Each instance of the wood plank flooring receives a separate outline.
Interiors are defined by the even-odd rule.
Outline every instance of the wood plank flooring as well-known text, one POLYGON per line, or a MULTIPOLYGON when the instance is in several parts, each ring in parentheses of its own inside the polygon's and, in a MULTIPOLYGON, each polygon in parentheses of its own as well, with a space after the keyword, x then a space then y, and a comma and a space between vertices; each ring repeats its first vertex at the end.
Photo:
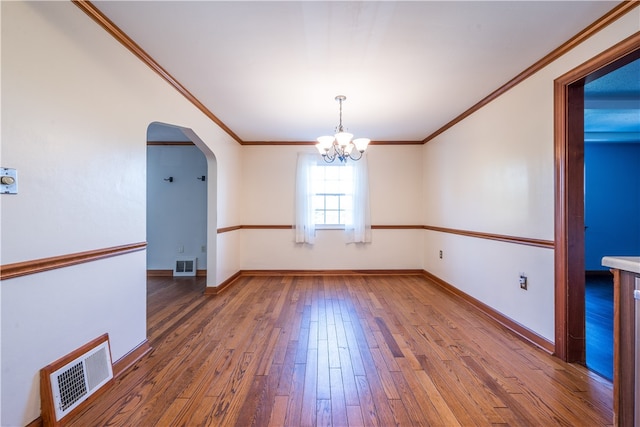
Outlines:
POLYGON ((586 363, 588 368, 609 380, 613 381, 613 315, 614 311, 613 296, 613 274, 604 275, 587 275, 585 282, 586 363))
POLYGON ((612 385, 581 366, 566 364, 516 337, 474 309, 421 276, 390 276, 267 276, 243 277, 226 292, 214 297, 203 297, 204 280, 200 278, 150 278, 148 284, 148 338, 154 350, 123 375, 107 393, 71 422, 72 426, 389 426, 508 426, 599 426, 612 424, 612 385))

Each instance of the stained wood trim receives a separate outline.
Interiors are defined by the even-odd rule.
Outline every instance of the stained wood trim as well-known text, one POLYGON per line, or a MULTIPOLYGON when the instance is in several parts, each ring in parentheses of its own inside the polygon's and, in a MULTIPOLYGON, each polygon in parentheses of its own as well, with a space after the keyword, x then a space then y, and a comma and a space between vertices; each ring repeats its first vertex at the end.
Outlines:
POLYGON ((220 234, 232 231, 243 229, 294 229, 293 225, 239 225, 235 226, 224 227, 217 229, 217 233, 220 234))
POLYGON ((131 244, 65 255, 22 262, 0 266, 0 280, 5 280, 55 269, 67 267, 74 265, 98 260, 110 257, 122 255, 133 252, 143 250, 147 247, 147 242, 140 242, 131 244))
POLYGON ((233 226, 218 228, 217 230, 217 234, 220 234, 233 231, 238 230, 242 228, 243 227, 239 225, 237 226, 233 226))
POLYGON ((151 351, 153 350, 146 338, 145 340, 136 347, 129 352, 113 363, 113 371, 114 379, 117 379, 126 373, 129 369, 133 367, 135 363, 141 359, 151 351))
MULTIPOLYGON (((412 225, 372 225, 371 229, 388 229, 392 230, 413 229, 423 229, 440 232, 461 235, 465 236, 499 241, 551 249, 555 249, 555 242, 552 241, 522 237, 479 232, 441 227, 422 225, 412 225)), ((218 234, 243 229, 293 229, 294 225, 240 225, 221 228, 217 230, 218 234)))
POLYGON ((421 143, 426 143, 443 133, 486 105, 536 73, 609 25, 632 10, 640 4, 637 0, 631 1, 624 1, 603 16, 566 42, 523 71, 512 79, 474 105, 457 117, 424 139, 421 143))
POLYGON ((216 296, 229 289, 231 286, 236 284, 241 277, 260 276, 352 276, 381 275, 422 275, 424 270, 408 270, 403 270, 241 270, 236 273, 216 287, 206 287, 204 294, 206 296, 216 296))
POLYGON ((566 150, 565 177, 572 187, 572 191, 565 191, 563 195, 567 215, 566 222, 562 225, 572 237, 569 241, 565 239, 565 251, 560 251, 566 255, 566 267, 567 280, 572 282, 571 290, 565 293, 563 297, 555 301, 562 301, 567 309, 563 317, 572 333, 561 341, 565 349, 565 362, 586 363, 585 282, 585 238, 584 227, 585 223, 584 196, 584 82, 577 84, 567 86, 566 124, 567 140, 566 150), (581 191, 575 191, 578 187, 581 191))
POLYGON ((372 275, 377 276, 382 275, 386 276, 391 275, 422 275, 423 270, 415 269, 401 269, 397 270, 391 269, 383 269, 377 270, 372 270, 242 270, 239 272, 241 276, 363 276, 372 275))
POLYGON ((292 225, 241 225, 240 228, 245 229, 292 229, 295 227, 292 225))
POLYGON ((71 1, 83 11, 124 46, 172 86, 190 102, 230 136, 239 143, 242 144, 242 140, 228 127, 209 110, 192 94, 179 82, 171 75, 125 33, 102 13, 98 8, 89 1, 81 0, 73 0, 71 1))
MULTIPOLYGON (((241 229, 294 229, 294 225, 240 225, 236 226, 233 226, 221 228, 217 230, 218 234, 241 229)), ((372 225, 371 228, 374 229, 421 229, 424 227, 421 225, 372 225)))
MULTIPOLYGON (((577 85, 583 85, 580 81, 597 72, 630 55, 640 54, 640 31, 631 36, 554 80, 554 116, 555 228, 554 232, 557 245, 554 255, 555 285, 555 333, 556 355, 565 362, 583 361, 585 353, 584 326, 584 245, 584 214, 583 159, 584 145, 582 121, 582 111, 579 106, 583 99, 583 93, 577 85)), ((640 2, 634 2, 637 7, 640 2)))
POLYGON ((205 289, 204 294, 206 296, 215 296, 220 294, 224 291, 231 287, 231 285, 235 284, 238 279, 242 276, 242 272, 238 271, 219 285, 215 287, 211 287, 207 286, 205 289))
MULTIPOLYGON (((562 86, 567 86, 580 80, 609 66, 613 63, 629 55, 634 54, 640 47, 640 32, 637 32, 630 36, 596 56, 588 60, 579 66, 569 71, 556 79, 554 82, 562 86)), ((639 54, 627 61, 630 62, 638 58, 639 54)), ((636 6, 640 6, 640 1, 635 1, 636 6)), ((606 70, 609 72, 618 67, 606 70)))
POLYGON ((154 270, 147 270, 147 277, 172 277, 173 275, 173 270, 166 269, 160 270, 161 269, 156 269, 154 270))
POLYGON ((39 417, 37 418, 25 426, 28 427, 43 427, 43 422, 42 417, 39 417))
MULTIPOLYGON (((147 270, 147 277, 173 277, 173 270, 169 269, 156 269, 152 270, 147 270)), ((207 275, 207 270, 202 269, 198 269, 197 271, 196 269, 196 277, 206 277, 207 275)), ((188 276, 183 276, 186 277, 190 277, 188 276)))
MULTIPOLYGON (((292 146, 314 146, 318 143, 315 141, 243 141, 241 145, 254 146, 283 146, 287 145, 292 146)), ((401 145, 423 145, 423 141, 420 140, 416 141, 393 141, 371 141, 368 145, 394 145, 392 146, 401 145)))
POLYGON ((419 145, 423 145, 423 141, 404 140, 402 141, 372 141, 368 144, 370 145, 419 145))
POLYGON ((462 235, 464 236, 494 240, 511 243, 553 249, 555 248, 555 242, 552 241, 514 236, 496 234, 455 229, 426 225, 422 228, 428 230, 446 233, 462 235))
POLYGON ((490 318, 494 320, 524 340, 532 343, 551 354, 554 352, 554 344, 545 338, 510 318, 497 311, 491 307, 464 292, 433 274, 425 270, 423 274, 427 279, 435 283, 452 294, 460 298, 473 306, 490 318))
POLYGON ((425 227, 421 225, 372 225, 371 228, 374 229, 389 229, 393 230, 410 229, 422 229, 425 227))

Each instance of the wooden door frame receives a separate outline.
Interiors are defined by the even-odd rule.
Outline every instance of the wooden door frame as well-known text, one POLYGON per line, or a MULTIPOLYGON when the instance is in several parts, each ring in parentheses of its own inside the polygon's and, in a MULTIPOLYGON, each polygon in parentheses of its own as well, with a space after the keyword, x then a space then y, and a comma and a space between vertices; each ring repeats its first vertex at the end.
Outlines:
POLYGON ((584 104, 584 84, 619 67, 640 57, 640 32, 635 34, 558 78, 554 82, 554 147, 555 171, 555 355, 567 362, 585 363, 584 248, 584 128, 583 124, 584 104))

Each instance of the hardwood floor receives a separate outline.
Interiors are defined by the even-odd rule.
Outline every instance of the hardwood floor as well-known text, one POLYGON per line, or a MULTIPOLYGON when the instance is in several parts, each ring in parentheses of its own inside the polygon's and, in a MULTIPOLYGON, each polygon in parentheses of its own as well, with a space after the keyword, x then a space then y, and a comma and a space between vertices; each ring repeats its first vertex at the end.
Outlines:
POLYGON ((586 333, 586 364, 589 369, 601 375, 608 380, 613 381, 613 315, 614 311, 613 296, 613 274, 604 274, 602 275, 586 275, 585 288, 585 311, 586 333))
POLYGON ((203 297, 204 280, 200 278, 151 278, 148 284, 148 338, 154 350, 123 375, 108 392, 69 424, 73 426, 290 426, 428 425, 595 426, 612 424, 612 385, 581 366, 566 364, 518 338, 465 303, 420 276, 259 276, 241 277, 235 285, 217 297, 203 297))

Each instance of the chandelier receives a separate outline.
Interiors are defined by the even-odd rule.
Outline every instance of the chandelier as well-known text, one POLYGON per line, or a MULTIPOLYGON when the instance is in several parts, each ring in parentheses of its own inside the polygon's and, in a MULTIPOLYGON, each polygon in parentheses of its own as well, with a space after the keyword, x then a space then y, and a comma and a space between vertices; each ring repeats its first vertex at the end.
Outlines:
POLYGON ((339 95, 334 98, 339 102, 339 124, 336 128, 336 133, 332 136, 322 136, 317 138, 318 144, 315 145, 322 156, 325 162, 330 163, 337 159, 346 163, 347 159, 358 160, 361 158, 371 139, 365 138, 359 138, 352 140, 353 134, 344 131, 342 123, 342 102, 346 100, 346 96, 339 95))

